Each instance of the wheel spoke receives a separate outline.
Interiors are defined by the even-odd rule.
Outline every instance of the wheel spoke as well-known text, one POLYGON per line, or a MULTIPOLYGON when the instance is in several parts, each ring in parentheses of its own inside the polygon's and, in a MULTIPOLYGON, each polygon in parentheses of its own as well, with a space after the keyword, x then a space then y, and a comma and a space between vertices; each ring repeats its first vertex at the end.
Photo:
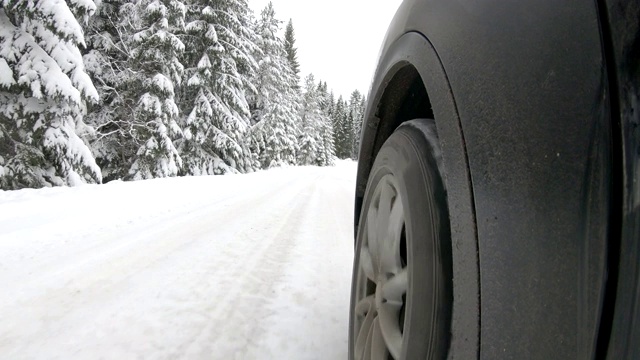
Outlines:
POLYGON ((365 316, 358 331, 354 351, 356 359, 366 359, 365 352, 369 346, 366 345, 370 342, 370 337, 373 321, 376 316, 375 305, 375 299, 373 295, 363 298, 356 306, 355 311, 357 317, 365 316))
POLYGON ((375 297, 374 295, 370 295, 360 300, 356 305, 355 310, 357 315, 359 316, 363 316, 367 315, 371 313, 375 313, 375 297))
POLYGON ((369 246, 362 246, 360 254, 360 266, 367 278, 368 278, 372 281, 376 282, 376 273, 373 261, 371 256, 369 246))
POLYGON ((390 306, 397 306, 399 310, 403 303, 403 295, 407 293, 408 287, 408 271, 406 267, 395 276, 394 276, 387 281, 382 287, 382 297, 386 302, 390 306))
POLYGON ((369 329, 368 330, 366 340, 364 347, 363 358, 365 360, 370 360, 371 358, 372 343, 373 333, 373 326, 369 329))
POLYGON ((378 309, 378 317, 380 324, 380 329, 388 349, 390 353, 395 359, 399 359, 401 354, 402 344, 403 341, 402 334, 399 327, 399 312, 400 308, 395 305, 387 303, 383 303, 378 309))
POLYGON ((378 272, 378 268, 380 256, 379 250, 378 237, 379 237, 376 228, 376 224, 378 215, 378 211, 375 207, 371 206, 368 211, 367 216, 367 224, 366 243, 368 247, 370 256, 372 261, 372 266, 374 277, 374 281, 377 276, 378 272))
POLYGON ((402 230, 404 225, 404 212, 401 199, 398 194, 392 203, 389 215, 389 219, 386 239, 383 250, 381 253, 381 267, 385 273, 397 274, 402 268, 401 245, 402 230))
POLYGON ((404 210, 402 202, 402 198, 398 195, 393 202, 389 218, 389 230, 392 242, 394 243, 395 247, 399 247, 400 238, 403 226, 405 221, 404 216, 404 210))
POLYGON ((379 318, 375 318, 373 322, 372 336, 371 343, 371 360, 388 360, 388 353, 386 345, 380 327, 379 318))
POLYGON ((390 214, 393 197, 395 197, 395 192, 389 183, 384 183, 381 187, 379 205, 377 211, 376 227, 377 241, 381 258, 385 252, 388 239, 390 214))

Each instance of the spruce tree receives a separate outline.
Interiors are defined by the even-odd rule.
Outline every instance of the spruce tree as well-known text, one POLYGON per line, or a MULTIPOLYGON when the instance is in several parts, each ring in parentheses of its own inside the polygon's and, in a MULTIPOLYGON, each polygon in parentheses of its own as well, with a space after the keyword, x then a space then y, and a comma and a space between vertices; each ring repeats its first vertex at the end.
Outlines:
POLYGON ((246 73, 254 70, 255 62, 249 61, 249 52, 255 47, 247 29, 249 10, 245 1, 231 0, 214 2, 198 0, 190 2, 187 28, 187 51, 185 55, 187 84, 181 103, 186 115, 183 120, 184 138, 179 141, 179 149, 185 163, 183 173, 188 174, 223 174, 229 172, 243 172, 252 170, 251 155, 248 147, 245 143, 245 137, 249 126, 250 112, 245 93, 245 83, 239 69, 239 61, 246 73))
POLYGON ((287 55, 287 59, 295 75, 299 78, 300 69, 299 63, 297 57, 297 49, 295 46, 295 35, 293 26, 292 19, 290 19, 286 27, 285 32, 285 48, 287 55))
POLYGON ((333 91, 332 90, 329 94, 328 98, 326 101, 326 105, 324 110, 327 116, 331 119, 335 110, 336 103, 335 96, 333 91))
POLYGON ((325 166, 330 166, 334 165, 336 156, 335 150, 334 135, 334 127, 329 117, 324 117, 320 124, 320 131, 322 142, 322 151, 321 156, 322 162, 318 165, 325 166))
POLYGON ((183 68, 178 56, 184 49, 184 45, 174 32, 181 31, 184 26, 185 5, 175 0, 139 0, 124 9, 134 16, 130 20, 135 31, 131 39, 131 57, 129 64, 131 71, 138 74, 129 85, 136 90, 137 100, 132 116, 137 125, 133 130, 134 136, 140 145, 129 169, 127 178, 135 180, 160 177, 177 176, 182 161, 174 144, 175 140, 182 136, 182 130, 179 126, 179 109, 175 102, 175 87, 180 84, 183 68))
POLYGON ((351 158, 357 161, 359 153, 360 141, 361 130, 364 118, 365 108, 365 98, 357 89, 352 93, 349 105, 352 124, 352 137, 351 158))
POLYGON ((18 1, 4 0, 0 9, 0 188, 8 189, 101 182, 101 173, 85 140, 92 134, 92 129, 84 123, 83 118, 87 103, 98 101, 98 94, 85 70, 79 48, 85 45, 83 30, 81 26, 95 10, 95 4, 89 0, 77 2, 18 1))
POLYGON ((296 77, 288 63, 284 46, 284 42, 278 35, 280 27, 280 21, 276 19, 273 6, 270 2, 261 13, 261 17, 256 26, 257 40, 259 51, 256 55, 260 57, 258 70, 253 82, 256 88, 256 94, 251 98, 252 120, 254 124, 249 135, 252 149, 262 168, 295 164, 298 148, 299 117, 298 112, 300 99, 296 87, 296 77))
POLYGON ((303 129, 300 141, 300 148, 299 163, 305 165, 312 165, 323 166, 332 165, 335 154, 333 135, 333 127, 330 119, 322 108, 323 104, 326 99, 322 84, 316 85, 314 76, 311 74, 305 78, 305 84, 301 112, 301 118, 303 129))
POLYGON ((333 95, 328 92, 328 87, 326 82, 320 81, 317 86, 317 90, 319 98, 319 105, 321 110, 324 115, 324 120, 321 124, 320 128, 320 132, 322 139, 322 160, 320 165, 326 166, 334 164, 335 150, 335 127, 330 115, 334 112, 333 95))
POLYGON ((322 163, 322 148, 323 142, 320 133, 320 124, 323 120, 323 113, 320 107, 320 95, 316 87, 314 75, 310 74, 305 78, 304 87, 304 92, 302 100, 301 113, 302 130, 300 140, 300 149, 298 161, 302 165, 318 165, 322 163))
POLYGON ((334 106, 333 105, 329 97, 328 87, 326 81, 319 81, 317 85, 317 90, 319 97, 319 104, 320 108, 325 114, 330 115, 332 111, 331 107, 334 106))
POLYGON ((130 24, 135 22, 136 18, 130 12, 131 6, 123 7, 128 1, 124 0, 105 0, 100 2, 94 16, 90 18, 86 31, 87 48, 83 58, 88 72, 97 88, 100 98, 99 102, 90 106, 85 121, 96 129, 96 135, 91 142, 91 148, 102 171, 104 181, 123 178, 127 176, 131 162, 139 148, 138 140, 134 136, 136 129, 143 125, 131 120, 131 116, 137 100, 135 87, 137 74, 131 71, 129 62, 132 57, 130 24))
POLYGON ((352 123, 346 102, 343 99, 341 95, 337 101, 332 121, 335 128, 334 137, 336 152, 336 156, 341 159, 345 159, 351 157, 352 139, 353 134, 352 123))

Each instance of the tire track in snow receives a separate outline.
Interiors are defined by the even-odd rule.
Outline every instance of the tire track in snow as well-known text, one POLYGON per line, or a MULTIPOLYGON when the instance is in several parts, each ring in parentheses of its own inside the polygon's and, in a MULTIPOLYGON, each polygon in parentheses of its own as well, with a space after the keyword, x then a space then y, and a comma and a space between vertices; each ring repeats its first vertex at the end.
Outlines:
MULTIPOLYGON (((225 323, 209 323, 180 358, 187 359, 193 358, 240 359, 248 359, 247 350, 255 345, 256 338, 269 326, 263 322, 271 312, 268 307, 275 293, 275 287, 282 281, 283 268, 289 261, 290 253, 304 219, 308 218, 309 207, 313 205, 309 200, 309 193, 313 193, 317 184, 317 176, 298 192, 292 202, 281 209, 285 214, 280 217, 277 227, 271 226, 271 235, 264 239, 256 238, 254 233, 241 234, 239 240, 254 243, 262 240, 262 244, 258 250, 253 253, 241 267, 236 267, 230 277, 238 280, 233 285, 223 301, 217 303, 212 314, 213 319, 226 318, 225 323)), ((262 354, 263 358, 270 358, 266 354, 262 354)))
POLYGON ((135 223, 120 223, 121 228, 83 245, 82 233, 70 231, 69 251, 57 252, 64 257, 46 256, 23 264, 26 270, 0 274, 0 280, 8 280, 4 290, 13 295, 0 297, 0 357, 14 359, 52 358, 71 359, 98 358, 123 359, 262 359, 277 358, 310 359, 341 358, 346 335, 348 296, 342 288, 348 287, 350 272, 343 274, 345 266, 335 266, 342 261, 349 267, 352 245, 340 246, 345 228, 351 233, 352 182, 343 182, 335 169, 297 168, 273 176, 260 176, 246 184, 255 186, 242 193, 228 194, 218 191, 220 201, 207 202, 212 196, 181 207, 172 213, 161 210, 135 223))
MULTIPOLYGON (((18 289, 13 297, 1 297, 5 300, 0 305, 0 317, 2 321, 0 328, 0 354, 6 354, 3 348, 10 347, 20 339, 40 333, 57 335, 69 333, 74 327, 84 322, 83 317, 96 315, 82 311, 89 307, 96 309, 110 304, 123 296, 123 285, 133 276, 154 266, 162 266, 162 262, 180 250, 202 242, 202 237, 215 232, 216 225, 226 226, 233 221, 243 221, 243 217, 235 219, 240 212, 257 215, 269 211, 276 204, 287 205, 292 192, 301 187, 299 178, 279 185, 270 192, 253 191, 223 200, 230 208, 225 210, 220 201, 198 209, 187 209, 179 217, 154 219, 152 224, 121 230, 122 240, 109 247, 108 242, 102 251, 86 251, 62 262, 32 271, 34 277, 22 283, 16 282, 5 290, 18 289), (127 232, 140 234, 134 238, 127 232), (281 199, 276 198, 285 191, 281 199), (50 284, 46 288, 40 284, 50 284)), ((23 351, 29 350, 34 344, 23 344, 22 351, 16 351, 14 359, 23 351)), ((215 277, 224 267, 218 266, 209 275, 215 277)), ((111 234, 112 239, 118 240, 118 234, 111 234)))
POLYGON ((0 275, 0 282, 6 284, 13 281, 29 288, 29 282, 41 283, 53 277, 72 272, 83 272, 82 267, 93 264, 98 261, 105 261, 114 257, 118 252, 125 253, 142 244, 138 242, 132 242, 129 238, 131 233, 145 233, 151 235, 160 236, 164 233, 173 229, 183 232, 191 226, 175 229, 177 224, 189 224, 195 218, 212 213, 222 207, 233 205, 247 206, 256 202, 263 203, 274 193, 278 193, 290 187, 295 183, 295 178, 278 186, 268 193, 257 194, 253 191, 240 194, 225 194, 223 197, 196 209, 189 207, 174 213, 169 213, 164 216, 143 220, 141 224, 128 223, 124 224, 111 224, 112 227, 120 227, 114 232, 94 233, 89 247, 84 246, 79 249, 70 249, 64 258, 45 258, 45 263, 31 268, 31 276, 19 276, 26 275, 7 271, 0 275))
POLYGON ((352 224, 353 182, 336 182, 331 171, 324 171, 313 192, 308 198, 308 207, 309 211, 301 221, 296 235, 298 239, 291 250, 290 260, 272 301, 269 305, 270 313, 265 321, 269 326, 262 334, 257 345, 248 352, 250 359, 341 359, 347 357, 347 333, 350 284, 353 249, 351 234, 352 224))

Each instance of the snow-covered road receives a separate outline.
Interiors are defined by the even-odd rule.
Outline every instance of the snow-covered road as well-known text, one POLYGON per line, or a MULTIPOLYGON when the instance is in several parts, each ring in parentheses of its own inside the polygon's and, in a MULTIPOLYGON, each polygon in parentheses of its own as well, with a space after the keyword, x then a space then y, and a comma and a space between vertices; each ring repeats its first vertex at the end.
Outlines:
POLYGON ((245 175, 161 179, 131 183, 113 182, 106 185, 0 192, 0 359, 346 359, 349 292, 353 251, 352 221, 355 162, 340 162, 336 167, 324 168, 305 167, 276 169, 245 175))

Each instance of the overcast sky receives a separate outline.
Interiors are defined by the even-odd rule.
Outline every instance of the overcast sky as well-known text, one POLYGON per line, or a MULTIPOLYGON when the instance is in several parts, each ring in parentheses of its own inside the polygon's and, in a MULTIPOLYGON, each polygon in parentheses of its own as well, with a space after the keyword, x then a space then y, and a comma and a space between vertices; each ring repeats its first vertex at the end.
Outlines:
MULTIPOLYGON (((309 73, 313 73, 316 78, 327 82, 329 89, 333 89, 337 97, 342 94, 347 99, 355 88, 367 95, 377 61, 377 57, 387 28, 402 0, 325 0, 321 1, 299 0, 272 0, 277 18, 283 22, 282 29, 292 17, 295 32, 297 52, 303 78, 309 73)), ((262 9, 268 4, 269 0, 248 0, 258 19, 262 9)))

